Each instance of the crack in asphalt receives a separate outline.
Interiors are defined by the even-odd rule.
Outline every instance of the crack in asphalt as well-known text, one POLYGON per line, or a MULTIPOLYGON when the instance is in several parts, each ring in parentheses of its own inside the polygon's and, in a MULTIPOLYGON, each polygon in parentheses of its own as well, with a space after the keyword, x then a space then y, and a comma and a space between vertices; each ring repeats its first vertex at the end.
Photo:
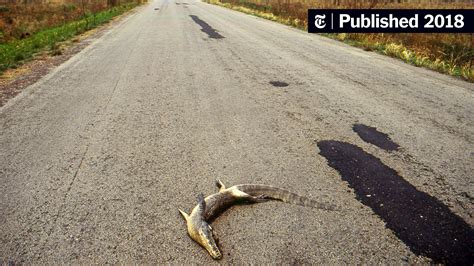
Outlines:
MULTIPOLYGON (((86 146, 85 150, 81 157, 79 164, 73 176, 71 181, 68 186, 64 195, 61 206, 58 209, 58 211, 54 218, 50 231, 48 232, 48 236, 51 235, 57 223, 59 216, 63 211, 66 201, 75 182, 82 167, 85 158, 88 152, 91 142, 89 141, 86 146)), ((135 44, 130 51, 120 71, 119 77, 117 79, 104 107, 102 108, 98 108, 93 117, 95 118, 91 121, 101 121, 96 118, 101 116, 100 113, 106 113, 112 99, 115 94, 116 90, 125 70, 126 66, 127 66, 132 54, 136 47, 135 44)), ((93 122, 88 124, 88 126, 93 127, 98 122, 93 122)), ((89 129, 86 129, 85 132, 89 132, 93 131, 93 128, 89 129)))
POLYGON ((85 149, 85 150, 82 155, 78 166, 74 174, 72 179, 68 185, 68 186, 61 202, 62 202, 61 206, 58 210, 54 218, 51 229, 49 230, 48 235, 49 236, 51 235, 57 223, 58 218, 64 207, 66 199, 67 199, 71 189, 72 189, 73 184, 74 184, 79 172, 82 167, 85 158, 89 148, 89 144, 88 144, 85 149))

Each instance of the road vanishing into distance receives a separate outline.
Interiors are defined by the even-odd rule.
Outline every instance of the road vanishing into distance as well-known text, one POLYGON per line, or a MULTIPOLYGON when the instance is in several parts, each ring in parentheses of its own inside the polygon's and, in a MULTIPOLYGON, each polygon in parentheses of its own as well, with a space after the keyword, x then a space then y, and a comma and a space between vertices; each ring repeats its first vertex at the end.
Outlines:
POLYGON ((406 64, 398 60, 348 46, 339 42, 224 8, 190 0, 158 0, 146 4, 108 29, 104 35, 0 109, 0 257, 5 262, 48 263, 213 263, 212 258, 187 236, 185 223, 178 213, 178 207, 188 212, 196 205, 198 193, 210 194, 216 192, 215 179, 220 178, 227 186, 244 183, 257 183, 281 187, 321 202, 336 204, 337 211, 308 208, 274 201, 233 207, 213 222, 223 256, 222 263, 282 263, 287 264, 382 263, 393 264, 435 261, 472 264, 474 173, 474 85, 464 81, 406 64))

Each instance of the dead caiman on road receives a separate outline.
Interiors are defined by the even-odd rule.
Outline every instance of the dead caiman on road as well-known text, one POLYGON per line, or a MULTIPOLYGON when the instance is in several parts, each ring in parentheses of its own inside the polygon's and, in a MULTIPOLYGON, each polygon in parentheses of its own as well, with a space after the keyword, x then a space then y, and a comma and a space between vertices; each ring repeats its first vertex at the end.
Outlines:
POLYGON ((221 259, 222 255, 216 243, 217 238, 208 222, 212 220, 232 205, 240 203, 258 203, 270 200, 277 200, 298 205, 329 210, 334 210, 334 206, 329 204, 321 203, 315 201, 280 188, 266 185, 246 184, 236 185, 228 188, 218 179, 216 183, 220 191, 205 198, 201 193, 198 197, 198 204, 189 215, 183 211, 179 209, 180 214, 186 219, 188 232, 191 238, 205 248, 209 253, 213 259, 221 259))

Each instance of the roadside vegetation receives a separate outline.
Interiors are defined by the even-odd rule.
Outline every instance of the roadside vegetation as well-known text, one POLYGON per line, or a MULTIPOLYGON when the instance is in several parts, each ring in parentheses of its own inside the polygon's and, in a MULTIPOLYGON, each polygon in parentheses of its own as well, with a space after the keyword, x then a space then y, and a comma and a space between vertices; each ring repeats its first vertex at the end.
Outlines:
POLYGON ((37 53, 45 50, 50 50, 52 55, 57 55, 61 53, 58 44, 75 36, 109 21, 114 17, 123 13, 131 9, 139 4, 141 0, 117 1, 119 0, 98 0, 94 1, 74 0, 70 0, 66 2, 58 1, 51 3, 42 3, 30 0, 26 3, 19 3, 14 1, 0 5, 0 73, 7 69, 16 67, 32 57, 37 53))
MULTIPOLYGON (((397 58, 414 65, 424 67, 455 76, 474 82, 474 43, 473 34, 407 34, 403 33, 393 34, 369 34, 344 33, 340 34, 322 34, 325 36, 345 42, 351 45, 397 58)), ((307 1, 303 0, 205 0, 209 3, 218 5, 302 29, 307 30, 307 10, 321 8, 338 8, 345 9, 368 8, 378 9, 389 8, 429 8, 473 8, 471 0, 424 0, 412 1, 390 0, 311 0, 307 1)))

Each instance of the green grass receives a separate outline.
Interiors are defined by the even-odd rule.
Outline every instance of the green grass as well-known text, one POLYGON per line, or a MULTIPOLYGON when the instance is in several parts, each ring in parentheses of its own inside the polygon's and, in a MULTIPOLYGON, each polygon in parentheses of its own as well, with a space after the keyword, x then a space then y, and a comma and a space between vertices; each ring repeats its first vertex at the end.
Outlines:
POLYGON ((94 14, 87 14, 80 20, 64 24, 60 26, 40 31, 25 39, 12 41, 5 44, 0 44, 0 73, 10 68, 16 67, 32 57, 37 53, 46 49, 53 51, 53 54, 58 54, 57 47, 58 43, 69 39, 76 35, 96 27, 109 21, 114 17, 123 13, 135 7, 138 4, 132 3, 119 6, 94 14))

